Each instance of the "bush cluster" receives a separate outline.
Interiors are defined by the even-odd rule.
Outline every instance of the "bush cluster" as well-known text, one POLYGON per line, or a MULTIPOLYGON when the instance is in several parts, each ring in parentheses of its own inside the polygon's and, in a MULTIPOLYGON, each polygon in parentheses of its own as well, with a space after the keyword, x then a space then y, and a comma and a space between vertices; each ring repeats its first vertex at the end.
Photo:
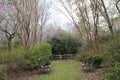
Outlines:
POLYGON ((38 60, 41 59, 39 60, 44 60, 46 64, 47 63, 50 62, 50 58, 52 54, 51 51, 51 47, 49 43, 44 42, 40 42, 40 43, 35 45, 32 49, 28 50, 22 49, 15 49, 9 52, 7 51, 3 53, 0 54, 0 63, 2 64, 4 64, 2 63, 7 64, 7 68, 10 69, 14 69, 27 70, 31 70, 35 69, 39 67, 39 63, 38 60))
POLYGON ((4 71, 2 67, 0 67, 0 80, 8 80, 8 76, 4 74, 3 75, 4 71))
MULTIPOLYGON (((94 56, 93 57, 93 66, 97 68, 100 67, 103 62, 103 58, 101 56, 97 55, 96 55, 94 56)), ((85 61, 87 61, 92 57, 90 56, 86 56, 85 59, 85 61)))
POLYGON ((99 53, 102 55, 104 59, 104 63, 103 64, 106 68, 107 73, 105 73, 107 74, 103 77, 109 80, 120 80, 120 76, 119 78, 120 74, 120 35, 115 35, 111 37, 109 37, 111 38, 105 41, 101 41, 103 42, 100 46, 101 51, 100 49, 101 52, 99 53))
POLYGON ((35 45, 33 49, 26 54, 24 54, 24 59, 23 60, 19 65, 19 67, 25 70, 31 70, 35 69, 39 67, 39 60, 43 60, 45 65, 46 64, 49 62, 50 62, 50 58, 52 54, 51 51, 51 45, 47 43, 42 41, 43 42, 39 42, 41 43, 35 45))
POLYGON ((97 68, 98 67, 103 63, 103 57, 99 56, 100 55, 95 55, 94 58, 94 64, 97 68))
POLYGON ((64 36, 66 35, 62 36, 63 35, 59 36, 61 37, 55 36, 48 40, 50 41, 47 41, 51 44, 52 48, 52 53, 55 54, 63 54, 61 55, 66 54, 73 54, 77 53, 78 47, 80 47, 82 45, 80 41, 77 39, 69 35, 64 36))

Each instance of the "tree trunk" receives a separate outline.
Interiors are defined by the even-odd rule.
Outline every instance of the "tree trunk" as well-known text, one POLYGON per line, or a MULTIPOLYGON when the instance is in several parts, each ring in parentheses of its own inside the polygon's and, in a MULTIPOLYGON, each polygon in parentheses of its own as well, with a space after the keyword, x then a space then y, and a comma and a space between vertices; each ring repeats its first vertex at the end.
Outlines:
POLYGON ((99 50, 98 39, 98 32, 97 27, 96 27, 94 35, 94 50, 96 54, 99 50))
POLYGON ((120 1, 120 0, 118 0, 116 3, 116 7, 120 15, 120 10, 118 6, 118 4, 120 1))
POLYGON ((11 51, 11 48, 12 44, 11 46, 12 39, 10 37, 8 40, 8 51, 11 51))
MULTIPOLYGON (((101 0, 102 8, 104 9, 99 9, 100 12, 108 24, 108 27, 110 31, 110 32, 112 36, 114 34, 113 29, 113 25, 111 20, 107 11, 107 9, 105 5, 104 0, 101 0)), ((100 4, 99 3, 99 5, 100 5, 100 4)))
POLYGON ((42 25, 40 28, 40 41, 42 41, 42 25))

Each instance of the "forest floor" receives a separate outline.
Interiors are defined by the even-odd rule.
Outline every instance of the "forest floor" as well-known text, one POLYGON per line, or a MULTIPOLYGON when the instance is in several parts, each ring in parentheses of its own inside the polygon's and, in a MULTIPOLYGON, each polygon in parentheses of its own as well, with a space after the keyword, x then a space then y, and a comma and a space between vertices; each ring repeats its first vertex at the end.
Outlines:
POLYGON ((50 73, 42 74, 41 74, 39 70, 32 71, 28 72, 19 72, 21 71, 17 72, 13 71, 9 74, 10 79, 9 77, 9 80, 99 80, 100 76, 104 73, 104 70, 102 68, 98 69, 97 69, 94 71, 89 72, 83 71, 81 69, 81 63, 78 61, 69 60, 67 61, 63 60, 59 60, 57 61, 52 61, 52 62, 51 66, 52 70, 50 73))

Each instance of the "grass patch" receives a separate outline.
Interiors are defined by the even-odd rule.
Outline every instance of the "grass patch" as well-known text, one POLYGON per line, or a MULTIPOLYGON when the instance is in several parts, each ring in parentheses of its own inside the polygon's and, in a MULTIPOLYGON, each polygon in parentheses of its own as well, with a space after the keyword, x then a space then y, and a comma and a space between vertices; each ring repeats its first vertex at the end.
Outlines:
POLYGON ((52 73, 48 74, 43 74, 36 77, 35 78, 34 80, 88 80, 87 75, 88 74, 83 73, 80 69, 80 65, 81 67, 80 62, 74 61, 53 61, 52 64, 52 73))

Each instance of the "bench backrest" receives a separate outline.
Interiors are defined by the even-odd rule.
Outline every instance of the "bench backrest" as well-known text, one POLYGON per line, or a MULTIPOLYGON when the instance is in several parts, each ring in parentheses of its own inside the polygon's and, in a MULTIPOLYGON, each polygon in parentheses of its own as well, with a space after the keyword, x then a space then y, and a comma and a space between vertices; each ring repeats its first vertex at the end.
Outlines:
POLYGON ((93 65, 94 61, 94 57, 92 55, 86 62, 87 65, 93 65))

